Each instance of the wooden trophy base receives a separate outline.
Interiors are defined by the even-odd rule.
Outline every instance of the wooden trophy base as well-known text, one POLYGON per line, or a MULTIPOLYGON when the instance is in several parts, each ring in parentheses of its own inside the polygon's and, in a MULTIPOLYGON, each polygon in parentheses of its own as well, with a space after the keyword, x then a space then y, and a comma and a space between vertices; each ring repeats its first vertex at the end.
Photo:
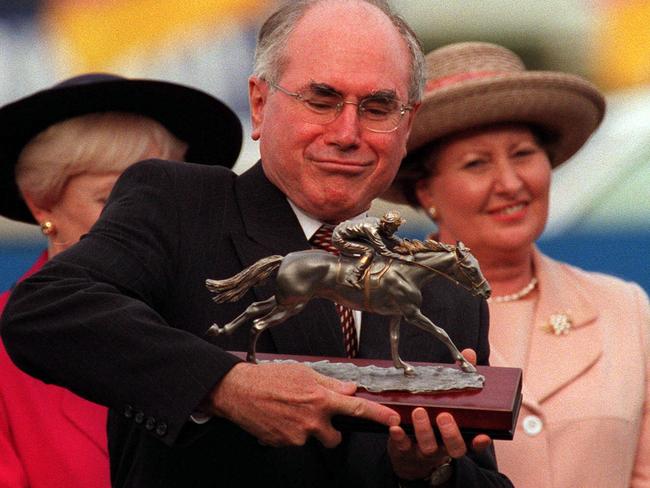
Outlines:
MULTIPOLYGON (((453 415, 465 438, 470 439, 478 434, 488 434, 492 439, 512 440, 521 404, 522 370, 517 368, 477 366, 478 373, 485 377, 483 388, 477 389, 452 390, 430 393, 413 393, 406 391, 386 391, 375 393, 359 388, 356 395, 385 405, 397 411, 402 420, 402 427, 408 432, 412 432, 411 411, 417 407, 422 407, 428 412, 432 422, 436 415, 442 412, 447 412, 453 415)), ((360 367, 372 365, 387 368, 392 367, 392 360, 286 355, 257 353, 258 360, 293 360, 301 362, 314 362, 326 360, 332 363, 352 363, 360 367)), ((338 416, 333 419, 333 423, 338 429, 359 431, 384 432, 386 427, 372 422, 349 417, 338 416)), ((456 365, 447 364, 408 362, 414 366, 440 366, 459 369, 456 365)), ((246 352, 230 352, 245 360, 246 352)))

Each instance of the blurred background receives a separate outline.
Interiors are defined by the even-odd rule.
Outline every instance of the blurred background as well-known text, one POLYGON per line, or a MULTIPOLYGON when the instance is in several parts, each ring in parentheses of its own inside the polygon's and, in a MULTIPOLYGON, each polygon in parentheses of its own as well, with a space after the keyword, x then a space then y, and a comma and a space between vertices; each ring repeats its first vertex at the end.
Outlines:
MULTIPOLYGON (((602 271, 639 283, 650 292, 650 0, 393 0, 393 5, 409 21, 422 40, 426 52, 453 41, 478 40, 501 43, 519 54, 530 69, 559 70, 586 76, 606 93, 609 105, 604 123, 584 148, 554 174, 550 221, 538 245, 549 255, 590 270, 602 271)), ((235 170, 240 173, 256 161, 259 153, 250 136, 246 78, 250 72, 257 28, 278 2, 265 0, 0 0, 0 104, 8 103, 71 76, 86 72, 107 71, 130 77, 149 77, 183 83, 205 90, 229 104, 239 114, 246 131, 244 147, 235 170)), ((29 267, 46 245, 37 227, 16 223, 0 218, 0 290, 10 287, 29 267)), ((422 238, 434 228, 426 216, 401 207, 408 220, 404 235, 422 238)), ((371 211, 377 215, 388 207, 379 200, 371 211)))

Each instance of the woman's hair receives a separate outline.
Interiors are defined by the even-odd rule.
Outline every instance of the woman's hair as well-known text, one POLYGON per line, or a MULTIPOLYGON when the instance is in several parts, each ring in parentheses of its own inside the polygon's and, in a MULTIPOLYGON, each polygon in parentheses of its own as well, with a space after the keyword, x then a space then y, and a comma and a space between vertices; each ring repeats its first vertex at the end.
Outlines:
POLYGON ((416 195, 416 186, 419 181, 432 175, 435 170, 435 162, 440 144, 440 140, 429 143, 413 151, 408 153, 401 163, 402 167, 397 176, 395 184, 408 203, 415 208, 419 208, 420 204, 416 195))
MULTIPOLYGON (((253 71, 256 76, 271 82, 277 82, 281 77, 286 66, 285 47, 290 36, 297 24, 310 8, 324 0, 290 0, 268 18, 260 30, 258 37, 253 71)), ((416 35, 404 19, 394 12, 386 0, 361 0, 377 7, 389 18, 408 46, 411 60, 411 77, 409 86, 408 103, 412 104, 420 101, 423 92, 425 63, 421 45, 416 35)))
POLYGON ((131 113, 113 112, 104 112, 79 116, 54 124, 34 137, 23 149, 19 156, 15 171, 17 184, 22 194, 27 194, 40 206, 47 207, 59 200, 67 182, 71 177, 85 173, 121 172, 139 160, 154 156, 164 159, 182 159, 187 149, 187 144, 178 139, 157 121, 145 116, 131 113))

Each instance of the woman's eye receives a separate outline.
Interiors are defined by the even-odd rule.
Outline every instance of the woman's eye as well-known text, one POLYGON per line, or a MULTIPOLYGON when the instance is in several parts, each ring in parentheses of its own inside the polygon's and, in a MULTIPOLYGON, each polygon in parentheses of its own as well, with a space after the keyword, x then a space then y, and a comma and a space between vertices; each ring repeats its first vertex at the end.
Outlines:
POLYGON ((479 168, 480 167, 485 163, 485 160, 481 159, 473 159, 464 163, 463 167, 467 169, 479 168))
POLYGON ((524 147, 517 149, 514 154, 515 157, 524 157, 529 156, 535 154, 540 151, 540 149, 536 147, 524 147))

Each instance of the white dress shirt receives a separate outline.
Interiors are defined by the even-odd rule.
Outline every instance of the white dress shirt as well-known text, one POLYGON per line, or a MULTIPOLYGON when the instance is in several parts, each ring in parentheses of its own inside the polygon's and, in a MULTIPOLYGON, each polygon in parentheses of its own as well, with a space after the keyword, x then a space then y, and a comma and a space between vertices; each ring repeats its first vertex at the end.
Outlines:
MULTIPOLYGON (((298 220, 307 240, 309 241, 320 227, 325 223, 307 214, 295 205, 291 200, 287 199, 298 220)), ((357 341, 360 341, 360 334, 362 315, 361 311, 352 309, 353 316, 357 335, 357 341)), ((365 212, 349 220, 360 220, 367 217, 367 213, 365 212)))

